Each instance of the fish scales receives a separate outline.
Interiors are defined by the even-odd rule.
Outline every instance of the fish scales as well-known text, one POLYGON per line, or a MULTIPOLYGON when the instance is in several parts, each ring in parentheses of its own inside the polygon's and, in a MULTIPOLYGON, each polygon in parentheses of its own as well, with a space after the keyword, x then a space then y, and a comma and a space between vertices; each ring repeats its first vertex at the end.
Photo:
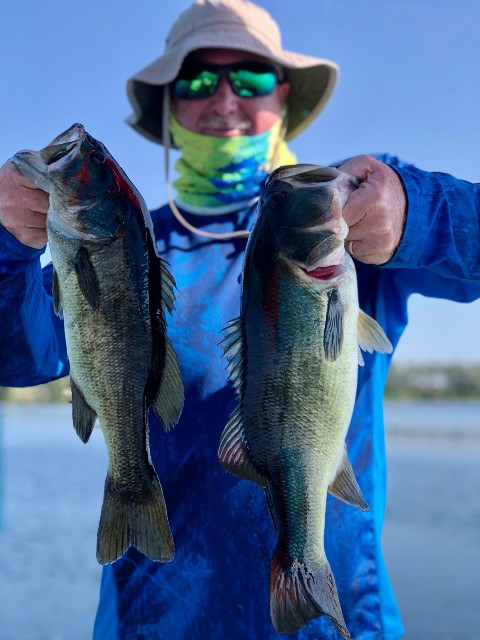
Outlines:
POLYGON ((349 637, 323 545, 327 491, 363 509, 368 509, 354 476, 345 450, 345 439, 354 405, 357 379, 359 332, 363 337, 363 322, 379 337, 379 350, 389 351, 391 346, 378 325, 359 311, 355 267, 344 247, 344 238, 348 230, 342 216, 342 205, 356 185, 354 179, 331 168, 300 165, 280 168, 270 176, 258 207, 258 216, 247 245, 243 276, 241 316, 226 327, 223 344, 239 402, 222 435, 218 455, 225 470, 263 486, 277 536, 277 545, 271 561, 270 604, 273 625, 279 633, 294 633, 314 618, 324 614, 328 615, 342 636, 349 637))
POLYGON ((166 312, 174 309, 174 280, 156 251, 151 220, 143 199, 105 147, 77 123, 38 153, 21 152, 13 160, 21 172, 50 194, 50 205, 47 217, 47 232, 54 269, 53 286, 54 307, 58 315, 63 316, 70 367, 73 424, 82 440, 87 443, 97 416, 103 431, 109 455, 104 497, 97 539, 97 557, 100 563, 114 562, 132 545, 155 561, 170 561, 174 556, 174 546, 161 486, 151 463, 148 442, 148 413, 151 406, 167 430, 178 421, 183 404, 183 387, 175 355, 166 334, 166 312))

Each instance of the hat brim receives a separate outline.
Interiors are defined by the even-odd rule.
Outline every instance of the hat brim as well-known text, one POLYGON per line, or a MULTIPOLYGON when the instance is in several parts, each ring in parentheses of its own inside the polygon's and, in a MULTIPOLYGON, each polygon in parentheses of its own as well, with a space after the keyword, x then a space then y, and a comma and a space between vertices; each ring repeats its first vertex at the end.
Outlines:
POLYGON ((282 66, 285 71, 285 78, 290 84, 287 106, 288 117, 286 139, 292 139, 304 130, 321 111, 333 91, 338 75, 338 66, 331 61, 282 50, 273 51, 247 32, 242 41, 238 41, 238 31, 230 33, 223 31, 217 34, 210 34, 207 46, 203 34, 189 38, 188 46, 178 46, 173 48, 129 79, 127 83, 127 93, 134 111, 127 121, 140 134, 157 143, 162 144, 163 88, 176 78, 183 62, 189 53, 199 49, 210 48, 232 49, 255 54, 282 66))

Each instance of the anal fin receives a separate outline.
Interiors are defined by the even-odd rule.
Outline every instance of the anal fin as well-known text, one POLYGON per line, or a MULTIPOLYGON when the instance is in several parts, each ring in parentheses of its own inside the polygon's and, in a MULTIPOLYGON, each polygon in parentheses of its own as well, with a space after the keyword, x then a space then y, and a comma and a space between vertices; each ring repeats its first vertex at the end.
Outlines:
POLYGON ((218 454, 222 467, 228 472, 238 477, 249 480, 264 488, 268 486, 268 479, 257 467, 253 459, 246 443, 240 407, 237 407, 232 413, 228 422, 221 436, 218 454))
POLYGON ((371 510, 363 497, 362 493, 354 474, 353 469, 349 460, 346 448, 345 448, 342 460, 337 470, 337 474, 335 479, 327 489, 330 493, 339 499, 366 512, 371 510))
POLYGON ((87 402, 82 392, 77 385, 72 377, 70 377, 70 383, 72 394, 72 413, 73 425, 78 435, 83 442, 87 443, 92 433, 97 414, 87 402))

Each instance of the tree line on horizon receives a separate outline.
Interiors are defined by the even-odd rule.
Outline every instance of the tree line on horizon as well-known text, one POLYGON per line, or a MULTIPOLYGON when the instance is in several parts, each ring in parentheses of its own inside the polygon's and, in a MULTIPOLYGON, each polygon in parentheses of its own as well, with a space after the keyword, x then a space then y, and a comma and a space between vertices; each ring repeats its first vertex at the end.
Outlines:
MULTIPOLYGON (((392 365, 387 380, 384 398, 405 400, 414 399, 480 399, 480 365, 392 365)), ((53 403, 67 403, 71 401, 71 394, 68 376, 49 383, 32 387, 20 388, 0 387, 0 402, 53 403)))

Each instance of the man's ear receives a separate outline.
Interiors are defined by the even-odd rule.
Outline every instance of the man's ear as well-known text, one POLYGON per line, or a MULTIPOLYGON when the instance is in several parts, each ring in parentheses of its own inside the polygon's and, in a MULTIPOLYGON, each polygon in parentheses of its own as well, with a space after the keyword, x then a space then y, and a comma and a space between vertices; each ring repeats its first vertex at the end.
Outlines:
POLYGON ((278 85, 278 94, 281 104, 283 104, 286 100, 288 96, 290 89, 290 83, 286 82, 282 82, 282 83, 278 85))

